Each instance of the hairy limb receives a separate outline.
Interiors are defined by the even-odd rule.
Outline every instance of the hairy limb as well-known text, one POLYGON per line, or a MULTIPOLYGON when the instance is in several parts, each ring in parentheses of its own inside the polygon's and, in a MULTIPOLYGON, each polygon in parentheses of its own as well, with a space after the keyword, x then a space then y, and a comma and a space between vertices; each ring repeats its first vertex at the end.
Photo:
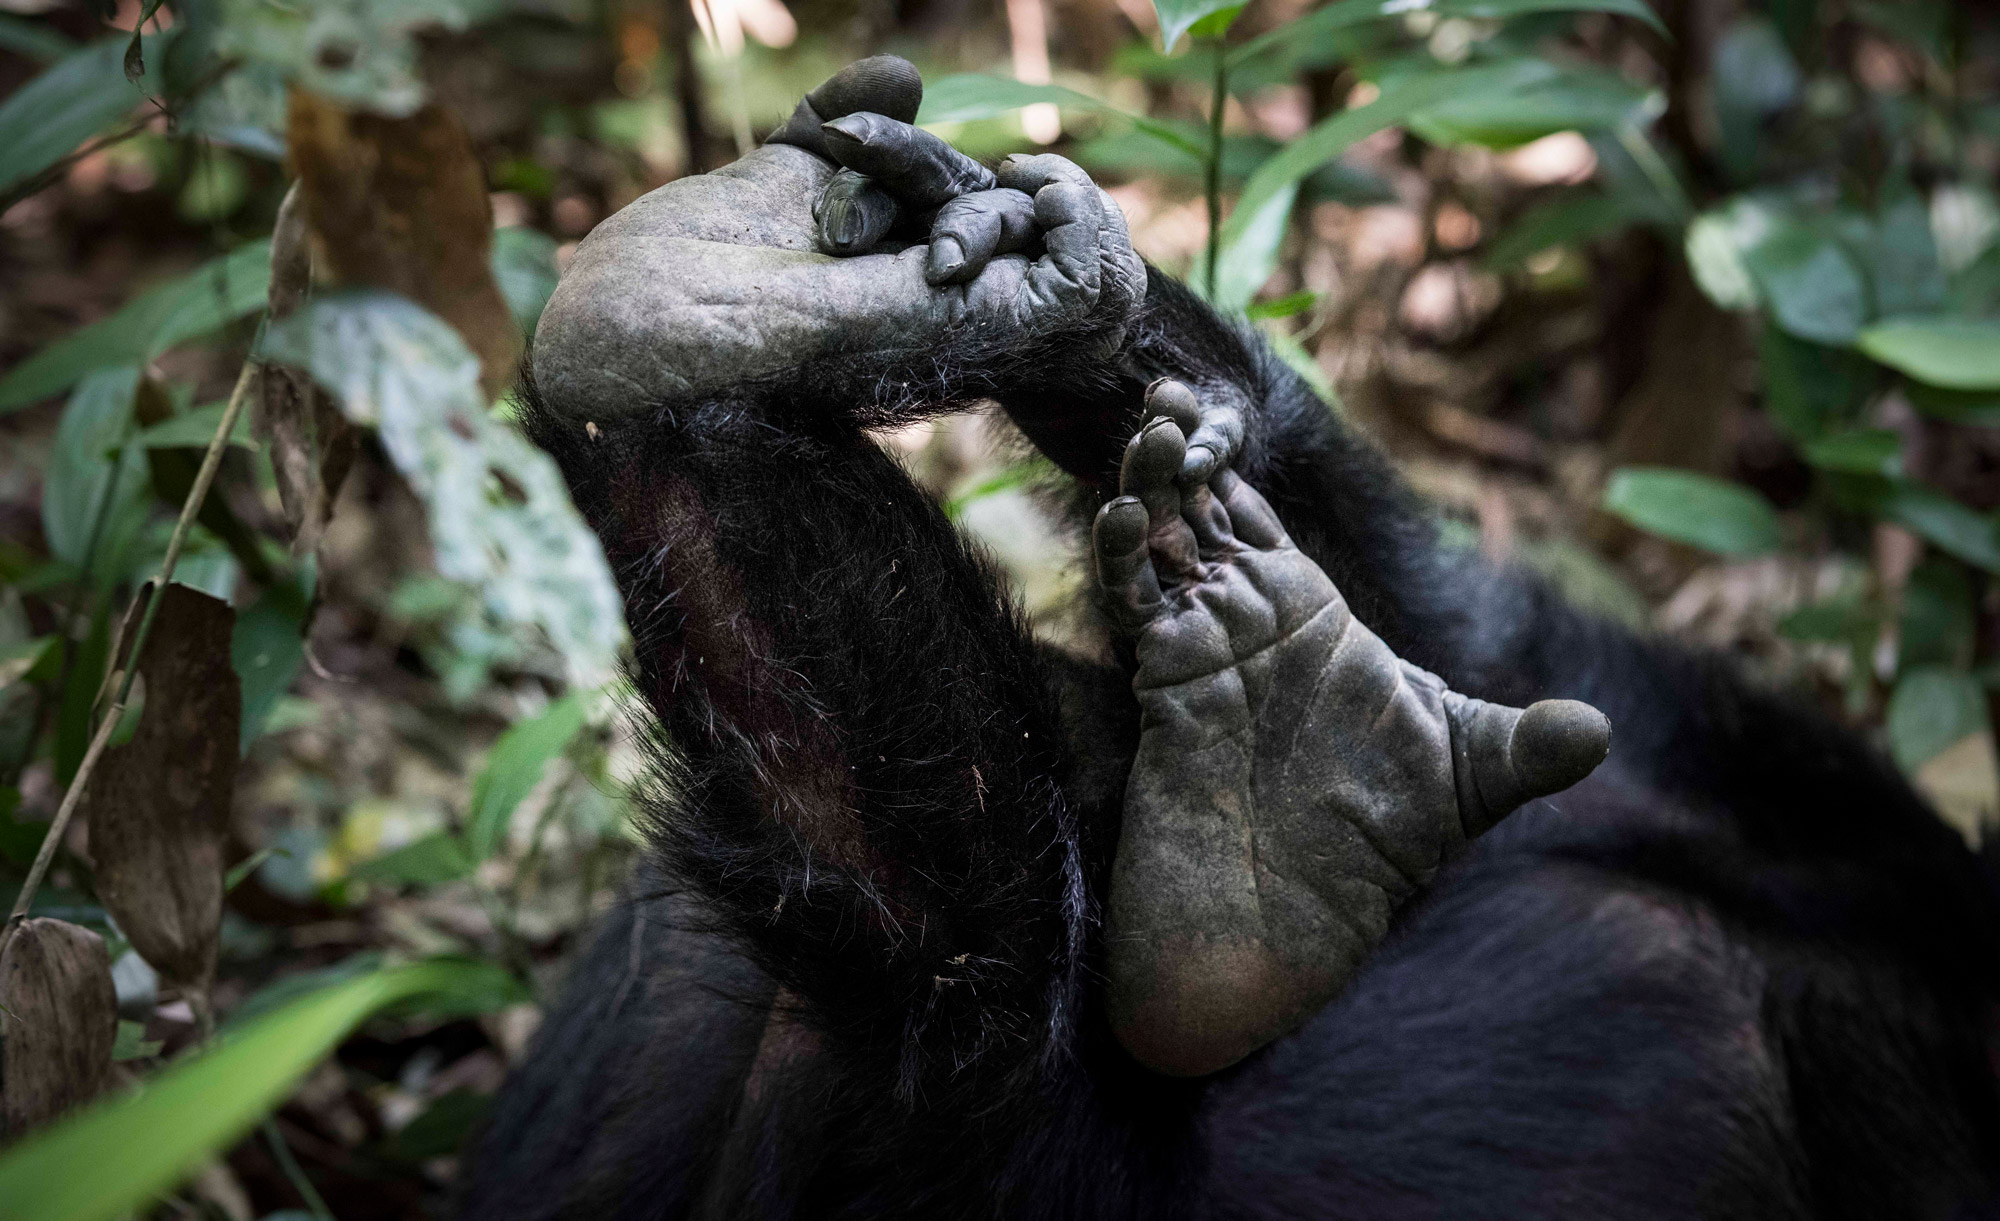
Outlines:
POLYGON ((544 409, 530 412, 535 438, 556 455, 623 584, 638 662, 634 680, 664 729, 662 789, 652 802, 663 859, 771 977, 798 997, 804 1019, 846 1055, 889 1059, 878 1070, 905 1090, 945 1091, 1019 1066, 1068 1034, 1086 913, 1075 821, 1058 785, 1068 765, 1053 692, 993 575, 893 461, 855 430, 794 431, 753 403, 719 402, 589 431, 544 409))
POLYGON ((1299 551, 1266 500, 1227 467, 1184 492, 1179 480, 1199 411, 1185 387, 1167 381, 1150 395, 1153 418, 1127 448, 1120 496, 1101 510, 1094 530, 1098 581, 1136 640, 1142 731, 1128 789, 1110 900, 1110 1010, 1115 1030, 1137 1058, 1162 1071, 1193 1076, 1218 1070, 1304 1021, 1346 983, 1386 934, 1390 916, 1471 840, 1526 800, 1567 788, 1591 772, 1609 749, 1609 724, 1592 707, 1571 701, 1544 701, 1524 711, 1467 698, 1398 656, 1353 615, 1327 574, 1299 551))

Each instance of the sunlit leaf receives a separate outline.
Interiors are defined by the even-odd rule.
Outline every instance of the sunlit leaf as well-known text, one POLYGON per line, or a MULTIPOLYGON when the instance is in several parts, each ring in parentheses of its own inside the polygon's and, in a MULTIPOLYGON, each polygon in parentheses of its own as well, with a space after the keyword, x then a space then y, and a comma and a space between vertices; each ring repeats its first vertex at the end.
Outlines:
POLYGON ((1222 249, 1215 280, 1215 305, 1225 310, 1242 310, 1274 272, 1298 189, 1294 182, 1262 201, 1257 214, 1234 228, 1234 239, 1222 249))
POLYGON ((1898 764, 1908 773, 1960 740, 1986 726, 1985 703, 1982 690, 1968 673, 1938 666, 1920 666, 1907 671, 1898 679, 1887 708, 1886 723, 1891 750, 1898 764))
POLYGON ((1198 161, 1205 157, 1204 143, 1191 140, 1172 125, 1135 115, 1094 97, 1054 84, 1031 84, 1007 78, 983 74, 957 74, 926 85, 917 121, 922 124, 972 121, 997 117, 1032 105, 1051 103, 1066 108, 1106 114, 1127 120, 1150 135, 1185 152, 1198 161))
POLYGON ((1210 18, 1240 11, 1244 0, 1153 0, 1153 7, 1158 18, 1163 49, 1171 51, 1181 36, 1210 18))
POLYGON ((1934 316, 1890 318, 1864 330, 1856 341, 1861 350, 1876 360, 1921 381, 1949 389, 1975 391, 2000 389, 2000 320, 1934 316))
POLYGON ((194 339, 263 308, 269 283, 270 247, 267 241, 252 242, 185 275, 143 293, 115 313, 43 349, 0 378, 0 414, 64 391, 93 369, 115 365, 147 363, 178 344, 194 339))
POLYGON ((1782 541, 1777 515, 1768 502, 1748 487, 1692 472, 1665 468, 1624 467, 1612 474, 1603 499, 1605 508, 1636 528, 1722 555, 1743 556, 1763 554, 1775 550, 1782 541))
POLYGON ((266 1114, 360 1021, 389 1006, 417 1002, 451 1006, 518 986, 496 965, 464 961, 434 961, 369 973, 304 998, 246 1027, 225 1034, 215 1048, 164 1070, 133 1094, 100 1104, 20 1142, 0 1158, 0 1221, 112 1221, 146 1204, 234 1141, 266 1114))
POLYGON ((1431 12, 1441 16, 1502 19, 1538 13, 1599 11, 1628 16, 1641 21, 1663 34, 1667 31, 1657 15, 1644 0, 1336 0, 1248 41, 1229 53, 1232 70, 1251 60, 1285 46, 1321 41, 1340 29, 1413 12, 1431 12))
POLYGON ((1275 299, 1253 303, 1245 308, 1246 315, 1254 320, 1270 320, 1286 318, 1311 310, 1319 299, 1320 294, 1307 290, 1300 290, 1275 299))
POLYGON ((477 590, 484 612, 503 625, 540 627, 580 684, 595 686, 614 668, 625 638, 621 601, 598 542, 575 509, 553 461, 512 427, 490 417, 479 390, 480 364, 450 325, 409 301, 380 292, 323 296, 266 331, 266 357, 303 368, 334 396, 349 419, 376 428, 389 456, 424 504, 438 571, 477 590))
POLYGON ((474 785, 466 832, 467 845, 475 860, 489 857, 503 839, 512 813, 539 782, 548 764, 564 752, 586 724, 587 703, 584 693, 573 693, 553 703, 539 715, 515 724, 499 737, 474 785))

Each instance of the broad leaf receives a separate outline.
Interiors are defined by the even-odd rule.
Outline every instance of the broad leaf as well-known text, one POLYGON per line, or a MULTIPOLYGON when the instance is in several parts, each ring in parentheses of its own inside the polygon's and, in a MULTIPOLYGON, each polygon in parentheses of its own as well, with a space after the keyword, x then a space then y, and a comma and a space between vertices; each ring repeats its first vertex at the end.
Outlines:
POLYGON ((1508 87, 1526 87, 1551 78, 1557 69, 1539 60, 1521 60, 1488 67, 1427 72, 1393 82, 1372 103, 1349 109, 1321 121, 1269 159, 1247 181, 1228 220, 1224 223, 1221 243, 1224 261, 1270 201, 1345 151, 1353 143, 1404 120, 1417 111, 1459 91, 1497 97, 1508 87))
POLYGON ((116 312, 43 349, 0 378, 0 414, 64 391, 91 370, 113 365, 144 365, 178 344, 199 337, 263 308, 269 283, 270 249, 268 241, 252 242, 181 277, 143 293, 116 312))
POLYGON ((1852 349, 1829 347, 1799 339, 1774 326, 1765 326, 1760 339, 1765 408, 1784 433, 1795 442, 1806 443, 1846 425, 1855 418, 1882 376, 1880 368, 1852 349))
POLYGON ((1501 19, 1537 13, 1603 11, 1640 20, 1663 34, 1667 32, 1656 13, 1642 0, 1417 0, 1336 0, 1244 43, 1229 53, 1231 71, 1247 62, 1285 46, 1322 41, 1328 35, 1345 28, 1413 12, 1432 12, 1442 16, 1501 19))
POLYGON ((76 51, 77 47, 73 41, 45 25, 8 13, 0 13, 0 48, 15 52, 25 57, 47 62, 57 61, 76 51))
POLYGON ((1899 476, 1902 468, 1901 437, 1896 432, 1884 429, 1865 429, 1825 436, 1808 442, 1802 447, 1803 455, 1810 464, 1821 469, 1868 475, 1899 476))
POLYGON ((304 998, 240 1030, 225 1033, 215 1048, 167 1068, 136 1092, 96 1106, 20 1142, 0 1158, 0 1221, 112 1221, 142 1207, 236 1140, 269 1111, 360 1021, 389 1006, 425 1002, 461 1009, 467 1002, 520 991, 502 969, 485 963, 440 960, 372 972, 304 998))
POLYGON ((351 871, 351 877, 394 885, 431 886, 457 881, 469 875, 474 864, 459 837, 448 832, 437 832, 359 865, 351 871))
POLYGON ((1556 78, 1519 90, 1501 83, 1489 91, 1462 90, 1410 117, 1410 128, 1430 142, 1443 146, 1469 144, 1498 149, 1511 149, 1558 132, 1612 130, 1647 122, 1665 108, 1658 93, 1632 85, 1616 73, 1598 69, 1565 69, 1556 78))
POLYGON ((2000 518, 1980 512, 1934 490, 1912 483, 1900 483, 1879 508, 1882 516, 1899 523, 1946 552, 1987 571, 2000 573, 2000 518))
POLYGON ((1876 360, 1920 381, 1949 389, 1975 391, 2000 390, 2000 320, 1933 316, 1890 318, 1863 331, 1856 342, 1861 350, 1876 360))
POLYGON ((548 763, 563 753, 585 726, 587 707, 583 693, 573 693, 553 703, 538 716, 513 724, 496 742, 480 775, 475 781, 467 827, 466 841, 474 860, 489 857, 504 838, 509 819, 524 797, 539 783, 548 763))
POLYGON ((1663 468, 1626 467, 1614 472, 1606 488, 1603 507, 1636 528, 1719 554, 1735 556, 1763 555, 1778 548, 1782 539, 1776 512, 1759 494, 1740 485, 1688 471, 1663 468))
MULTIPOLYGON (((1275 270, 1298 188, 1294 183, 1263 201, 1257 214, 1238 227, 1236 239, 1223 248, 1217 269, 1214 304, 1223 310, 1242 311, 1275 270)), ((1206 283, 1204 275, 1190 278, 1206 283)))
POLYGON ((1172 125, 1137 116, 1094 97, 1054 84, 1033 84, 985 74, 957 74, 927 85, 918 117, 919 124, 961 122, 992 118, 1032 105, 1052 103, 1064 108, 1101 113, 1123 118, 1155 138, 1169 144, 1199 161, 1206 157, 1205 141, 1191 140, 1172 125))
POLYGON ((349 419, 376 428, 392 461, 425 505, 438 571, 477 590, 486 615, 504 625, 540 627, 581 685, 597 685, 614 668, 625 637, 620 597, 597 540, 579 516, 552 461, 512 427, 489 416, 479 389, 480 364, 450 325, 407 300, 378 292, 322 296, 266 331, 265 357, 304 368, 334 396, 349 419))
MULTIPOLYGON (((1163 48, 1171 52, 1181 36, 1212 17, 1223 17, 1223 24, 1243 7, 1243 0, 1153 0, 1153 7, 1158 18, 1163 48)), ((1198 32, 1205 34, 1220 33, 1205 27, 1198 32)))
POLYGON ((1835 346, 1852 343, 1868 316, 1868 292, 1860 272, 1839 245, 1804 224, 1780 217, 1769 232, 1742 251, 1744 261, 1774 319, 1787 331, 1803 339, 1835 346))
POLYGON ((141 85, 125 79, 124 61, 128 39, 116 36, 72 53, 0 102, 0 197, 45 170, 137 107, 144 99, 141 85))
POLYGON ((67 402, 50 451, 42 489, 43 530, 53 554, 105 585, 123 576, 146 519, 151 496, 144 448, 131 443, 138 370, 128 366, 103 369, 85 378, 67 402))
MULTIPOLYGON (((231 660, 242 691, 240 750, 245 751, 261 732, 274 705, 289 689, 304 661, 303 627, 307 600, 298 590, 281 588, 266 591, 263 596, 239 613, 231 641, 231 660)), ((309 591, 310 576, 305 579, 309 591)))
POLYGON ((1886 723, 1891 750, 1899 765, 1908 773, 1968 735, 1986 727, 1985 701, 1980 687, 1969 674, 1938 666, 1919 666, 1900 676, 1888 704, 1886 723))

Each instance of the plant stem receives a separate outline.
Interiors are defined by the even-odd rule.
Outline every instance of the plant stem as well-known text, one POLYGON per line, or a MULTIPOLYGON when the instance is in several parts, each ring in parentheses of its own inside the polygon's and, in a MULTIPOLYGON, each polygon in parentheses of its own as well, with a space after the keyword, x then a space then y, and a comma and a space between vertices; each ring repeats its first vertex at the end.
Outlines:
POLYGON ((0 946, 26 915, 96 767, 120 722, 138 672, 138 664, 156 615, 202 503, 212 485, 227 445, 254 379, 254 359, 245 362, 217 429, 184 503, 157 576, 137 597, 147 597, 145 608, 133 637, 116 697, 102 719, 52 821, 8 918, 6 934, 0 936, 0 946))
POLYGON ((1223 125, 1227 96, 1227 58, 1222 40, 1219 36, 1213 43, 1215 60, 1205 187, 1208 224, 1206 279, 1207 298, 1212 301, 1216 298, 1221 226, 1221 180, 1220 169, 1223 125))
POLYGON ((323 1221, 332 1221, 332 1215, 325 1202, 303 1170, 274 1120, 268 1117, 261 1123, 261 1129, 272 1154, 284 1174, 302 1198, 312 1216, 323 1221))

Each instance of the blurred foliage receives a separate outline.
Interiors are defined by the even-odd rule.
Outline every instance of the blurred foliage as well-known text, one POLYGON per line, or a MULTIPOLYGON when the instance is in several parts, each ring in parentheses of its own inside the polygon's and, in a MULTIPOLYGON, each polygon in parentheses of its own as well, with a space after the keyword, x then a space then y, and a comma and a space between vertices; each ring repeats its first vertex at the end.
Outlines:
MULTIPOLYGON (((1969 834, 1997 817, 1991 727, 2000 689, 2000 14, 1945 0, 1685 0, 1258 0, 1070 0, 1049 9, 1048 69, 1009 56, 1007 6, 956 0, 573 4, 572 0, 136 0, 0 4, 0 653, 0 894, 19 893, 46 839, 50 867, 29 907, 103 938, 120 1021, 101 1035, 123 1092, 0 1153, 0 1216, 434 1216, 449 1200, 459 1142, 478 1120, 595 915, 618 894, 637 841, 622 784, 638 766, 611 677, 625 634, 611 577, 550 464, 490 399, 576 242, 607 214, 669 178, 721 164, 847 59, 891 49, 926 69, 924 121, 981 157, 1049 138, 1113 189, 1145 254, 1265 332, 1280 355, 1393 450, 1441 509, 1444 540, 1534 568, 1595 613, 1729 647, 1843 709, 1969 834), (179 528, 172 578, 222 604, 241 709, 235 807, 227 813, 214 979, 165 983, 106 910, 86 825, 47 834, 95 739, 130 741, 149 712, 125 654, 179 528), (446 274, 491 307, 426 294, 415 266, 446 274), (446 148, 397 180, 402 132, 446 148), (210 458, 215 490, 191 497, 210 458)), ((1064 639, 1078 583, 1073 543, 1035 510, 1047 464, 1007 459, 992 420, 962 418, 881 438, 1008 569, 1040 632, 1064 639)))

